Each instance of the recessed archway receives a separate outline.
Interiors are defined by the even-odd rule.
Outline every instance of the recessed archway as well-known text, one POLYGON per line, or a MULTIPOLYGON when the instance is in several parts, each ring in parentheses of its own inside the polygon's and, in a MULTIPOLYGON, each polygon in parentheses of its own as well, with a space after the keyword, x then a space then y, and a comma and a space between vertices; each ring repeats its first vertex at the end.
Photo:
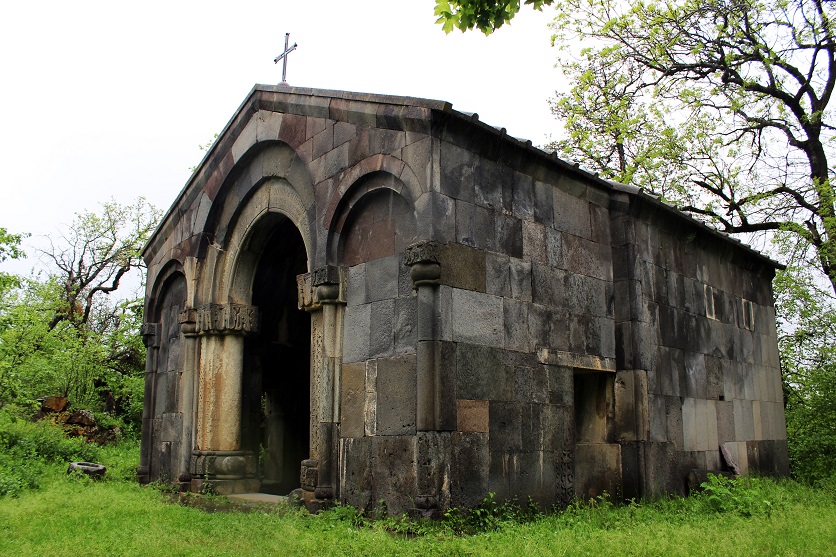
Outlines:
POLYGON ((257 254, 252 283, 252 302, 259 310, 259 332, 245 339, 242 400, 242 449, 258 453, 261 491, 286 495, 299 485, 300 462, 310 455, 310 315, 298 308, 296 276, 307 272, 308 260, 302 236, 292 221, 281 213, 268 213, 259 223, 248 242, 248 252, 257 254))

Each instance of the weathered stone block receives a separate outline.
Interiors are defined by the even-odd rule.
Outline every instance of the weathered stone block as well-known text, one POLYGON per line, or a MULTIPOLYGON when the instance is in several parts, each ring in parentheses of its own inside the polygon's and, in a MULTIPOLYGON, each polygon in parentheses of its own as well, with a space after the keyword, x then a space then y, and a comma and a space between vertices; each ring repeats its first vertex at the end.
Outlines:
POLYGON ((501 350, 492 347, 459 343, 457 347, 456 364, 457 369, 456 384, 457 397, 461 399, 484 400, 513 400, 513 368, 502 361, 501 350))
POLYGON ((478 432, 487 433, 489 430, 489 402, 486 400, 465 400, 459 399, 457 402, 457 431, 464 432, 478 432))
POLYGON ((395 300, 389 299, 370 304, 371 308, 370 313, 370 336, 369 357, 376 357, 389 355, 393 353, 394 349, 394 342, 395 300))
POLYGON ((400 514, 411 511, 413 507, 413 499, 417 492, 416 447, 416 436, 380 436, 372 438, 373 478, 372 489, 374 505, 384 504, 387 512, 394 514, 400 514))
POLYGON ((416 365, 415 355, 375 360, 371 365, 376 365, 377 369, 376 379, 377 384, 376 435, 405 435, 414 434, 416 430, 416 365))
POLYGON ((365 304, 356 306, 347 306, 345 312, 344 338, 343 345, 343 357, 345 362, 356 362, 368 359, 369 344, 371 325, 371 304, 365 304))
POLYGON ((506 255, 499 255, 491 253, 486 253, 486 293, 493 295, 507 298, 511 296, 510 283, 509 257, 506 255))
POLYGON ((501 298, 467 290, 453 289, 452 297, 453 341, 493 346, 502 346, 504 331, 503 306, 501 298))
POLYGON ((522 451, 521 422, 521 404, 513 402, 500 402, 490 401, 490 421, 489 430, 491 451, 522 451))
POLYGON ((587 498, 598 497, 605 492, 616 498, 622 497, 621 486, 621 447, 617 444, 593 443, 579 443, 575 449, 575 492, 578 497, 587 498))
POLYGON ((361 509, 371 510, 374 502, 372 491, 373 481, 372 470, 373 466, 372 455, 372 437, 360 437, 358 438, 345 438, 340 440, 340 461, 346 464, 340 467, 340 482, 343 502, 361 509))
POLYGON ((512 298, 523 301, 532 301, 532 267, 531 262, 511 257, 509 264, 509 276, 512 298))
POLYGON ((451 505, 459 507, 471 507, 478 504, 488 495, 490 456, 488 445, 488 433, 454 432, 452 436, 452 460, 450 489, 451 497, 451 505))
POLYGON ((485 259, 486 255, 485 251, 458 244, 449 244, 446 249, 440 251, 439 256, 441 267, 441 282, 452 287, 477 292, 486 292, 485 281, 485 259))
POLYGON ((364 363, 354 363, 352 364, 342 364, 341 369, 341 375, 340 412, 341 416, 340 433, 341 437, 363 437, 365 429, 364 421, 365 415, 365 401, 366 389, 365 378, 366 372, 364 363))

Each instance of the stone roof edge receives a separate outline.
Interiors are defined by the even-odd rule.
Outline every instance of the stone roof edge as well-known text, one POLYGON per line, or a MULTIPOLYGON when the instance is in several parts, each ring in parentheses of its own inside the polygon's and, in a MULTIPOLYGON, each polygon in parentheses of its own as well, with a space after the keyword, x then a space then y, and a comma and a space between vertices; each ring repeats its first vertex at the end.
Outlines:
MULTIPOLYGON (((533 145, 531 140, 522 139, 507 135, 506 128, 492 126, 479 120, 479 114, 455 110, 450 102, 423 98, 381 94, 361 93, 348 91, 275 85, 255 84, 224 127, 218 134, 218 139, 223 136, 259 91, 297 94, 402 106, 416 106, 447 114, 453 117, 461 119, 527 151, 570 173, 578 176, 607 191, 620 191, 655 206, 668 213, 689 222, 720 240, 731 243, 766 264, 778 269, 785 269, 784 265, 768 257, 755 249, 660 200, 657 196, 652 195, 635 186, 622 184, 601 178, 598 174, 589 172, 581 168, 578 163, 571 163, 559 158, 556 151, 548 152, 533 145)), ((204 165, 213 154, 218 143, 216 140, 207 151, 169 208, 160 220, 160 224, 164 223, 179 204, 204 165)), ((143 257, 155 241, 161 226, 154 232, 142 250, 143 257)))
POLYGON ((542 159, 546 159, 550 164, 557 165, 563 170, 581 178, 607 191, 616 191, 625 193, 643 202, 656 207, 670 215, 679 218, 700 229, 717 239, 730 244, 742 250, 762 263, 780 270, 785 270, 786 266, 765 255, 759 251, 728 234, 719 230, 663 201, 659 197, 633 185, 628 185, 602 178, 598 174, 587 171, 581 168, 578 163, 571 163, 559 158, 556 151, 549 152, 534 146, 530 140, 518 138, 508 135, 505 128, 492 126, 479 120, 479 114, 456 111, 451 104, 446 112, 480 127, 484 130, 494 134, 504 141, 515 143, 518 147, 526 150, 542 159))

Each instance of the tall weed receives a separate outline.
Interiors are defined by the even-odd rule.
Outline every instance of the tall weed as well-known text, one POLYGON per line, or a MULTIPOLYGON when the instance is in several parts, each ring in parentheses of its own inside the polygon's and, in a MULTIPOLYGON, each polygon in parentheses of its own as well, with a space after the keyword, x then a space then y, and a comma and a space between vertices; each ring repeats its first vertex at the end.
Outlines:
POLYGON ((25 490, 39 487, 41 477, 47 464, 66 462, 77 460, 84 461, 95 460, 98 455, 98 448, 80 438, 66 438, 59 427, 47 421, 33 423, 15 416, 12 412, 6 409, 0 409, 0 496, 17 496, 25 490))

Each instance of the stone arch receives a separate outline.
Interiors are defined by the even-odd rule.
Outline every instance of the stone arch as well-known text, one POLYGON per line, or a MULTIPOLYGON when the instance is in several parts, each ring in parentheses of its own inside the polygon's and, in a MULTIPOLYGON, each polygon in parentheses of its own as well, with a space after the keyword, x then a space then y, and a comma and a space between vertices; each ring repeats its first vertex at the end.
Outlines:
POLYGON ((251 302, 252 288, 258 261, 268 236, 279 219, 283 217, 289 219, 300 233, 307 256, 307 268, 311 268, 312 233, 305 206, 302 200, 286 180, 270 179, 262 185, 243 207, 229 236, 225 255, 226 265, 222 273, 222 282, 216 299, 224 303, 236 303, 247 304, 251 302))
POLYGON ((239 156, 216 193, 204 221, 196 223, 196 227, 202 231, 202 238, 197 257, 202 259, 214 245, 226 250, 237 223, 247 205, 247 201, 261 190, 265 183, 277 180, 283 181, 304 211, 312 211, 315 202, 312 179, 307 166, 292 147, 284 142, 272 140, 255 143, 244 153, 239 156))
POLYGON ((161 297, 164 293, 168 282, 177 275, 182 275, 188 281, 182 262, 176 259, 172 259, 165 263, 154 278, 152 285, 146 300, 144 311, 145 321, 149 323, 155 323, 159 322, 160 314, 160 303, 161 297))
MULTIPOLYGON (((391 219, 391 222, 377 226, 379 233, 387 234, 397 243, 395 237, 398 227, 392 228, 390 233, 386 232, 386 227, 394 224, 397 216, 401 216, 402 228, 400 236, 414 238, 416 221, 415 210, 415 203, 422 193, 422 189, 415 175, 404 162, 390 155, 374 155, 363 160, 348 171, 330 199, 324 219, 324 225, 327 230, 326 253, 329 264, 343 263, 343 249, 350 234, 361 232, 352 228, 363 218, 363 213, 377 212, 377 218, 391 219), (386 216, 381 215, 381 204, 385 204, 387 200, 390 204, 390 214, 386 216)), ((380 256, 391 255, 388 251, 401 250, 408 244, 393 246, 380 256)), ((374 220, 375 216, 367 217, 374 220)))
POLYGON ((185 309, 188 297, 188 284, 182 265, 177 261, 171 261, 159 273, 152 288, 147 307, 145 331, 148 349, 143 412, 142 467, 148 481, 171 481, 180 474, 184 456, 190 449, 181 437, 181 416, 177 404, 184 367, 181 327, 179 318, 181 311, 185 309))

